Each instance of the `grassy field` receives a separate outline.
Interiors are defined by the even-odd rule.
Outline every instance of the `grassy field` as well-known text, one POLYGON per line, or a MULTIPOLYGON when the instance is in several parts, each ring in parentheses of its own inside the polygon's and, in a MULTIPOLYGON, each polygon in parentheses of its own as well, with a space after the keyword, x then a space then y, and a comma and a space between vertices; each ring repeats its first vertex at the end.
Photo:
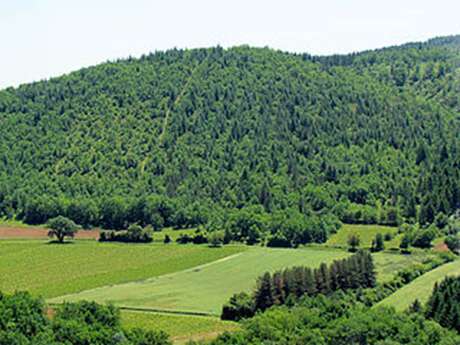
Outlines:
MULTIPOLYGON (((252 248, 245 252, 210 264, 144 281, 100 288, 53 300, 53 302, 60 302, 64 299, 71 301, 83 299, 95 300, 101 302, 112 302, 120 306, 161 310, 175 310, 216 314, 220 312, 221 307, 233 293, 240 291, 250 291, 254 286, 256 278, 262 273, 268 270, 273 270, 283 267, 301 264, 314 267, 323 262, 330 262, 335 259, 345 257, 347 253, 335 250, 303 249, 293 250, 283 249, 252 248)), ((399 254, 379 253, 374 255, 379 281, 385 281, 391 279, 396 271, 423 261, 427 256, 422 254, 405 256, 399 254)))
POLYGON ((226 331, 232 331, 238 329, 239 325, 235 322, 223 321, 215 317, 198 316, 178 315, 165 314, 159 313, 127 311, 122 311, 122 325, 128 329, 138 327, 149 330, 160 330, 169 334, 174 343, 180 344, 185 343, 190 340, 205 340, 213 338, 217 335, 226 331))
POLYGON ((189 234, 187 235, 192 236, 196 233, 195 232, 196 229, 179 229, 179 230, 171 228, 166 228, 161 231, 157 232, 154 232, 154 242, 163 243, 163 242, 165 235, 168 235, 174 242, 180 235, 185 234, 189 234))
POLYGON ((234 292, 249 291, 254 287, 256 278, 264 272, 300 264, 314 267, 323 262, 328 262, 350 255, 343 251, 319 249, 271 249, 259 247, 254 247, 242 253, 208 264, 183 271, 143 281, 104 287, 52 300, 52 302, 71 301, 84 299, 102 302, 112 302, 120 306, 164 310, 177 310, 191 312, 199 312, 213 314, 219 314, 222 306, 234 292))
POLYGON ((427 301, 432 292, 433 287, 435 283, 440 281, 450 275, 460 275, 460 261, 457 260, 439 267, 438 268, 423 275, 407 285, 403 287, 387 298, 380 302, 377 306, 391 306, 400 311, 407 309, 417 298, 423 303, 427 301))
POLYGON ((27 290, 36 295, 40 295, 46 298, 77 292, 105 285, 117 284, 144 279, 179 271, 207 263, 244 251, 247 247, 241 246, 228 246, 218 249, 195 245, 131 244, 99 243, 95 241, 76 241, 70 244, 50 244, 44 241, 30 240, 2 240, 0 244, 0 291, 11 292, 15 290, 27 290))
POLYGON ((398 253, 381 252, 373 254, 375 266, 376 266, 377 276, 379 282, 384 282, 392 279, 397 271, 399 271, 403 269, 422 262, 434 254, 428 254, 425 252, 420 251, 412 254, 413 255, 402 255, 398 253))
POLYGON ((357 234, 360 238, 360 247, 365 248, 371 247, 372 241, 375 237, 377 233, 381 233, 383 236, 387 233, 391 233, 393 235, 393 239, 391 241, 385 242, 385 249, 398 248, 400 242, 401 236, 397 234, 398 229, 395 227, 384 226, 378 225, 360 225, 344 224, 340 230, 336 234, 332 235, 326 243, 326 246, 338 247, 343 248, 347 248, 348 246, 347 242, 350 235, 353 234, 357 234))

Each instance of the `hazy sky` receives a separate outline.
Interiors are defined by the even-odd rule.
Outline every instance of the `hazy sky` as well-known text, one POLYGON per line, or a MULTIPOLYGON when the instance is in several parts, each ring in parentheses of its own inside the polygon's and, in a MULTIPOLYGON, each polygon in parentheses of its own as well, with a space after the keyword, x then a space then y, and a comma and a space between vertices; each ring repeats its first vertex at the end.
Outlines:
POLYGON ((219 44, 225 47, 244 44, 256 46, 268 46, 284 50, 319 54, 342 53, 425 39, 441 35, 460 34, 460 0, 278 0, 165 0, 159 1, 131 0, 0 0, 0 88, 59 75, 82 67, 96 64, 107 60, 177 47, 182 48, 207 47, 219 44))

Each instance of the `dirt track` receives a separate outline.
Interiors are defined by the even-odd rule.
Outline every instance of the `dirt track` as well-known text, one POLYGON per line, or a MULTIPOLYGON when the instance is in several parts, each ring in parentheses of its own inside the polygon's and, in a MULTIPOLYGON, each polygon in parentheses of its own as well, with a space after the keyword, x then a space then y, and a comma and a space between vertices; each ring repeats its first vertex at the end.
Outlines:
MULTIPOLYGON (((48 230, 41 228, 34 228, 12 227, 4 227, 0 226, 0 239, 48 239, 48 230)), ((77 239, 97 239, 99 236, 99 230, 80 230, 75 237, 77 239)))

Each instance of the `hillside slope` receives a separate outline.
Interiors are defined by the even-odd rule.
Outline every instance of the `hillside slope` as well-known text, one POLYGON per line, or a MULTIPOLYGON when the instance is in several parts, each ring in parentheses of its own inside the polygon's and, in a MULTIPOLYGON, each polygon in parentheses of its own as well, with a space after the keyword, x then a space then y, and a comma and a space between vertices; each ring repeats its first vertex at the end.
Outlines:
POLYGON ((450 40, 447 45, 436 44, 411 45, 343 57, 316 58, 270 50, 245 47, 166 51, 132 59, 111 62, 80 70, 66 76, 0 91, 0 215, 16 216, 30 223, 40 223, 57 214, 65 214, 82 224, 121 228, 131 221, 157 225, 191 226, 203 223, 227 210, 260 205, 254 212, 259 213, 290 209, 308 216, 332 214, 345 221, 394 224, 405 218, 418 218, 423 223, 430 223, 438 212, 452 213, 460 204, 460 127, 457 68, 458 52, 450 40))

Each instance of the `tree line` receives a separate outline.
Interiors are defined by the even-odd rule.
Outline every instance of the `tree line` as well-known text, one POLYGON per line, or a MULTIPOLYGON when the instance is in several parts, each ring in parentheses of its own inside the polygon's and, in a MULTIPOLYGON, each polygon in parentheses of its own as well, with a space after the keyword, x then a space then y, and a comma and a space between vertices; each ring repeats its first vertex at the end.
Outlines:
POLYGON ((329 295, 334 292, 363 288, 373 288, 376 284, 376 275, 371 253, 364 251, 359 252, 345 259, 335 261, 329 265, 322 263, 316 270, 308 267, 294 267, 271 273, 267 272, 258 278, 255 291, 252 296, 245 293, 234 294, 223 307, 221 318, 225 320, 237 320, 253 316, 256 312, 266 310, 272 306, 286 304, 289 300, 293 301, 303 296, 329 295))
POLYGON ((444 327, 455 330, 460 334, 460 277, 447 277, 441 283, 435 283, 433 291, 429 300, 427 303, 425 313, 426 317, 434 320, 444 327))

